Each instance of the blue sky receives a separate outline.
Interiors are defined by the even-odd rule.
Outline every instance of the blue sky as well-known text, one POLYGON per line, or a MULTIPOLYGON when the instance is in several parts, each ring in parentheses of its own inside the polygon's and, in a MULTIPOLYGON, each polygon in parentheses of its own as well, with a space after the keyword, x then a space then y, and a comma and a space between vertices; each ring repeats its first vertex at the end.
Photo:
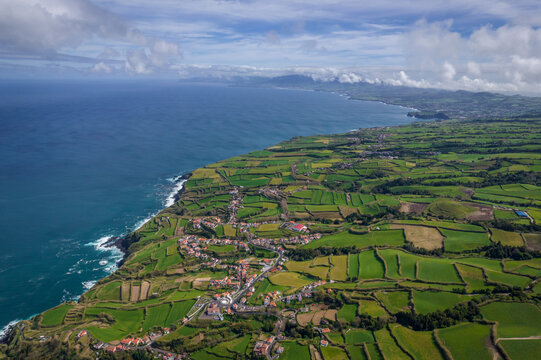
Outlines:
POLYGON ((384 82, 395 85, 532 93, 541 88, 541 7, 539 1, 483 0, 350 1, 266 0, 240 1, 214 0, 0 0, 0 76, 97 77, 223 77, 257 75, 267 76, 300 73, 324 80, 384 82))

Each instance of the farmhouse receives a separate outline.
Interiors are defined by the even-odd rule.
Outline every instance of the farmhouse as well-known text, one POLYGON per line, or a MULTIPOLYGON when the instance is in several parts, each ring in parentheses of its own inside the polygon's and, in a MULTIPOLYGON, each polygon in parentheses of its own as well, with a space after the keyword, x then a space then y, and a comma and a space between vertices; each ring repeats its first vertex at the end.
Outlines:
POLYGON ((268 345, 267 341, 257 341, 255 345, 253 351, 255 355, 262 356, 266 356, 267 352, 269 348, 269 343, 268 345))
POLYGON ((515 210, 515 214, 520 217, 523 218, 529 218, 528 214, 524 211, 520 210, 515 210))

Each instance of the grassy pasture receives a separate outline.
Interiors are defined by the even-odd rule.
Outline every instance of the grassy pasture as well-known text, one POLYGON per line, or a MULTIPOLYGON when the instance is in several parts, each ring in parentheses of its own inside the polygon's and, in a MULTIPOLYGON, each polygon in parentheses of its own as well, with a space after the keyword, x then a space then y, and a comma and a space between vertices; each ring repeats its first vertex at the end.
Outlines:
POLYGON ((283 293, 289 290, 289 286, 281 286, 273 284, 267 279, 264 279, 257 288, 253 295, 252 294, 252 299, 259 299, 260 294, 265 294, 269 292, 276 291, 282 292, 283 293))
POLYGON ((340 310, 339 310, 337 315, 339 319, 343 319, 347 321, 353 321, 355 317, 357 314, 357 307, 359 307, 355 304, 344 304, 340 310))
POLYGON ((190 300, 184 301, 174 303, 171 308, 165 323, 166 326, 170 325, 174 323, 183 319, 194 304, 195 304, 196 300, 190 300))
POLYGON ((367 358, 363 346, 347 345, 346 344, 346 349, 350 359, 361 360, 367 360, 367 358))
POLYGON ((169 303, 147 308, 145 319, 142 326, 143 331, 146 331, 154 327, 165 327, 167 318, 171 309, 171 305, 169 303))
POLYGON ((427 207, 426 211, 432 215, 443 218, 462 219, 466 219, 470 213, 474 212, 474 209, 455 201, 448 199, 438 199, 433 202, 427 207))
POLYGON ((487 278, 489 282, 499 283, 513 287, 515 286, 523 288, 532 280, 523 276, 505 273, 499 272, 490 271, 486 271, 487 278))
POLYGON ((498 342, 504 349, 506 353, 510 356, 512 360, 518 360, 531 358, 532 354, 541 354, 541 339, 536 340, 505 340, 498 342))
POLYGON ((498 272, 501 272, 503 269, 503 265, 502 267, 501 261, 492 259, 482 258, 476 258, 470 257, 472 258, 460 258, 455 261, 458 263, 460 263, 484 268, 490 270, 498 272))
POLYGON ((329 274, 329 277, 331 280, 344 281, 347 279, 347 274, 348 266, 347 261, 348 255, 339 255, 337 256, 332 256, 331 260, 333 264, 329 274))
POLYGON ((384 266, 381 262, 377 257, 375 251, 365 251, 359 254, 359 272, 358 279, 365 279, 384 278, 384 266))
POLYGON ((426 258, 419 261, 419 269, 418 278, 425 281, 432 282, 455 283, 460 283, 462 282, 458 275, 456 270, 453 264, 447 261, 438 259, 426 258))
POLYGON ((525 265, 536 269, 541 270, 541 258, 533 258, 535 259, 525 260, 516 261, 510 260, 506 260, 505 263, 505 269, 508 270, 512 270, 514 269, 525 265))
POLYGON ((327 333, 326 336, 332 343, 342 345, 344 344, 344 338, 340 332, 330 332, 332 333, 327 333))
POLYGON ((287 269, 291 271, 308 274, 315 277, 326 280, 329 272, 330 268, 329 266, 312 266, 312 259, 307 261, 289 261, 284 264, 287 269))
POLYGON ((392 314, 406 310, 409 308, 409 293, 405 291, 395 291, 385 292, 381 291, 374 294, 392 314))
POLYGON ((376 301, 370 300, 360 300, 359 302, 358 313, 361 314, 369 315, 375 317, 380 317, 387 316, 387 313, 384 308, 381 307, 376 301))
POLYGON ((311 280, 297 273, 293 272, 283 272, 277 273, 272 275, 268 278, 271 284, 275 285, 280 286, 288 287, 290 289, 286 293, 292 293, 304 286, 313 282, 311 280))
POLYGON ((155 270, 162 271, 168 268, 181 263, 183 260, 180 254, 176 253, 174 255, 159 259, 157 264, 155 270))
POLYGON ((459 231, 444 229, 439 229, 445 237, 444 244, 445 250, 451 252, 459 252, 467 250, 473 250, 480 247, 485 246, 490 244, 490 242, 487 233, 469 232, 459 231))
POLYGON ((404 238, 402 230, 382 230, 380 231, 372 231, 366 234, 355 234, 347 232, 343 232, 323 237, 304 246, 304 248, 315 248, 327 246, 328 247, 344 247, 353 246, 360 249, 375 245, 400 246, 404 244, 404 238))
POLYGON ((518 219, 518 217, 514 212, 505 210, 496 209, 495 208, 494 213, 496 219, 509 220, 513 220, 518 219))
POLYGON ((492 354, 485 344, 486 339, 490 337, 490 326, 473 323, 464 323, 447 328, 440 329, 438 335, 444 345, 451 353, 454 359, 480 359, 492 360, 492 354))
POLYGON ((415 308, 418 313, 425 314, 439 310, 443 310, 454 307, 457 304, 461 302, 466 301, 470 298, 469 296, 452 293, 448 292, 422 291, 415 290, 413 298, 414 302, 415 308))
POLYGON ((401 278, 405 278, 416 279, 416 264, 420 257, 401 251, 396 250, 388 250, 391 255, 393 252, 398 255, 399 265, 398 270, 399 268, 399 273, 401 278))
POLYGON ((284 352, 280 357, 281 359, 294 360, 310 360, 310 354, 308 346, 298 344, 297 342, 291 341, 284 341, 280 343, 284 348, 284 352))
POLYGON ((524 242, 520 233, 506 231, 499 229, 491 228, 490 231, 492 235, 491 240, 496 243, 499 242, 503 245, 510 246, 515 246, 517 247, 524 246, 524 242))
POLYGON ((105 327, 91 326, 86 329, 96 338, 105 342, 121 339, 128 335, 137 333, 140 327, 144 317, 142 309, 132 310, 102 309, 104 308, 87 308, 84 316, 93 318, 103 312, 112 316, 115 320, 111 326, 105 327))
POLYGON ((379 250, 379 251, 380 256, 384 259, 387 269, 387 276, 391 278, 396 279, 401 278, 401 275, 397 272, 399 271, 398 260, 398 253, 394 250, 382 249, 384 250, 379 250))
POLYGON ((374 334, 385 358, 387 359, 408 360, 411 358, 405 354, 398 346, 394 339, 391 336, 386 327, 382 329, 374 332, 374 334))
POLYGON ((486 283, 484 277, 483 270, 478 268, 466 265, 461 264, 457 264, 457 267, 462 277, 468 285, 468 289, 471 291, 474 291, 486 288, 486 283))
POLYGON ((115 281, 102 286, 97 295, 97 298, 103 300, 120 300, 120 290, 121 282, 119 281, 115 281))
POLYGON ((384 359, 381 353, 375 343, 368 343, 364 345, 368 351, 371 360, 382 360, 384 359))
POLYGON ((529 303, 509 303, 493 302, 482 307, 481 311, 485 319, 498 322, 497 333, 498 337, 505 338, 520 337, 541 336, 541 312, 536 305, 529 303))
POLYGON ((41 321, 41 326, 56 326, 62 324, 66 315, 68 311, 74 307, 72 304, 64 303, 43 313, 41 321))
POLYGON ((367 330, 363 330, 351 329, 346 332, 345 337, 345 343, 349 345, 355 344, 368 343, 373 343, 374 341, 374 337, 371 331, 367 330))
POLYGON ((357 279, 359 271, 359 265, 358 254, 349 254, 348 263, 349 261, 348 270, 348 276, 352 279, 357 279))
POLYGON ((330 346, 326 347, 322 347, 321 350, 324 360, 349 360, 349 359, 345 351, 338 347, 330 346))
POLYGON ((439 349, 435 343, 433 337, 432 332, 428 331, 415 331, 397 324, 391 327, 391 331, 396 338, 399 344, 417 359, 422 360, 438 360, 443 358, 439 349))
POLYGON ((229 238, 233 238, 236 237, 236 229, 232 227, 234 226, 227 224, 225 224, 223 225, 224 235, 229 238))

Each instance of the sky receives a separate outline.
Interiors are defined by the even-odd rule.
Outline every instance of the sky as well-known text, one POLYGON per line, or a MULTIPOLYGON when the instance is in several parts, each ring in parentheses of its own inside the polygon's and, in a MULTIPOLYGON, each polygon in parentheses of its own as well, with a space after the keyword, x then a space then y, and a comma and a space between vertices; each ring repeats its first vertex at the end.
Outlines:
POLYGON ((357 82, 362 81, 410 86, 533 94, 541 95, 541 5, 539 0, 385 0, 371 1, 349 0, 108 0, 0 0, 0 78, 22 77, 155 78, 204 78, 229 79, 238 76, 274 76, 290 74, 304 74, 323 81, 357 82))

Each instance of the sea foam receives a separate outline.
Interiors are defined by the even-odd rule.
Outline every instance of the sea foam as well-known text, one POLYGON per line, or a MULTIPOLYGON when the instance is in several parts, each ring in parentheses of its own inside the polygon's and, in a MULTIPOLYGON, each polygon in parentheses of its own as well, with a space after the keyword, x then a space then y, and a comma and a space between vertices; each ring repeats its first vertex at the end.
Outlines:
POLYGON ((10 322, 0 330, 0 340, 7 336, 11 330, 18 322, 22 321, 21 319, 17 319, 10 322))

